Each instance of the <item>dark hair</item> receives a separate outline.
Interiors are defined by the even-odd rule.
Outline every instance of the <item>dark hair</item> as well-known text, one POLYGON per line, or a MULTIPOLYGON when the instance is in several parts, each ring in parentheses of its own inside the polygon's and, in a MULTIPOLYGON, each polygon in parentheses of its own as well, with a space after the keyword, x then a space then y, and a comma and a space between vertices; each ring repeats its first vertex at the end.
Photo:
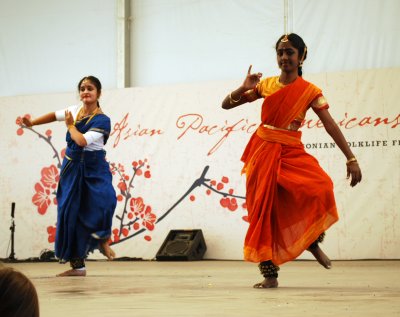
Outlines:
MULTIPOLYGON (((298 53, 299 59, 303 58, 301 62, 304 62, 307 56, 307 48, 305 43, 302 38, 298 35, 294 33, 291 33, 287 35, 287 37, 289 41, 298 51, 298 53)), ((281 41, 286 35, 282 35, 278 40, 276 44, 276 51, 278 48, 278 46, 281 41)), ((302 77, 302 63, 301 63, 298 68, 298 75, 302 77)))
MULTIPOLYGON (((101 93, 102 87, 100 80, 94 76, 89 75, 91 76, 86 76, 82 78, 79 82, 77 88, 79 93, 81 85, 84 80, 89 80, 96 88, 99 94, 101 93)), ((100 107, 99 102, 97 102, 98 107, 100 107)))
POLYGON ((34 285, 25 275, 20 272, 16 271, 13 268, 5 267, 0 269, 0 316, 5 317, 14 317, 18 316, 31 317, 39 317, 39 303, 37 293, 34 285))

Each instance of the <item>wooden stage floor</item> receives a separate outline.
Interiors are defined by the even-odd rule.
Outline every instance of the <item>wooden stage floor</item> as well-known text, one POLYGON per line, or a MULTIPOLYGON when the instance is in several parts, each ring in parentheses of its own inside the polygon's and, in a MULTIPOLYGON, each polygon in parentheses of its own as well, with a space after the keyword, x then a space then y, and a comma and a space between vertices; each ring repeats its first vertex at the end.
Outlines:
POLYGON ((30 277, 38 290, 42 317, 85 316, 115 317, 134 316, 185 316, 189 317, 206 316, 280 316, 307 317, 316 316, 355 317, 400 316, 400 261, 333 261, 333 269, 325 270, 314 261, 295 261, 281 266, 279 280, 280 286, 276 289, 253 289, 251 285, 262 280, 256 265, 240 261, 205 261, 179 262, 138 261, 123 262, 87 261, 88 276, 84 277, 55 277, 56 273, 66 270, 68 266, 54 262, 38 263, 6 263, 30 277))

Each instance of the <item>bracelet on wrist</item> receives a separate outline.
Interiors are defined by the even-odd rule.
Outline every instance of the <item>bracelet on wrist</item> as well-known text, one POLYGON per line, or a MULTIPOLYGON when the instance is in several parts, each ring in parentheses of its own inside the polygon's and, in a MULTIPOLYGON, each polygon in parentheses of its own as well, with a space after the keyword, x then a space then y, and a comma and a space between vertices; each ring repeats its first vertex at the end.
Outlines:
POLYGON ((68 131, 71 127, 74 127, 74 124, 69 124, 67 127, 68 131))
POLYGON ((346 165, 350 165, 352 163, 357 163, 357 159, 355 157, 351 157, 353 158, 348 159, 346 163, 346 165))
POLYGON ((240 99, 234 100, 232 97, 232 93, 230 93, 229 96, 229 100, 231 105, 240 101, 242 97, 242 95, 238 98, 240 99))

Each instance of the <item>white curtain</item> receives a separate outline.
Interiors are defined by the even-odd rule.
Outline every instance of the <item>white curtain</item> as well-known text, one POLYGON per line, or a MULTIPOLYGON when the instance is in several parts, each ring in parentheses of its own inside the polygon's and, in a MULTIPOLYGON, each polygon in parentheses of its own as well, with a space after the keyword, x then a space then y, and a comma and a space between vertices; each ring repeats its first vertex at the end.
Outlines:
MULTIPOLYGON (((249 65, 253 64, 254 69, 268 75, 279 72, 275 61, 274 45, 277 39, 284 31, 284 1, 272 0, 132 0, 131 41, 131 70, 133 86, 140 86, 235 79, 241 81, 249 65)), ((17 0, 1 0, 0 5, 0 96, 73 91, 78 80, 84 75, 93 74, 100 78, 106 88, 116 88, 116 69, 117 48, 116 39, 116 1, 104 0, 78 0, 62 1, 40 0, 31 1, 17 0)), ((297 33, 303 37, 309 48, 309 55, 304 67, 305 73, 314 73, 392 67, 400 67, 400 43, 397 39, 400 29, 400 24, 397 15, 400 10, 400 1, 396 0, 290 0, 289 30, 297 33)))

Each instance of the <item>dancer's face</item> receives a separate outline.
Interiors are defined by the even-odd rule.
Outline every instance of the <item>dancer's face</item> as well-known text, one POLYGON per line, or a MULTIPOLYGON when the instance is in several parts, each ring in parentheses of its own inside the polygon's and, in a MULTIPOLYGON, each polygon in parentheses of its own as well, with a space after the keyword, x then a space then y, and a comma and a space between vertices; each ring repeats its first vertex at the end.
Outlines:
POLYGON ((89 104, 97 102, 97 101, 100 96, 100 94, 97 89, 95 85, 89 80, 84 80, 81 85, 79 91, 80 89, 80 98, 85 104, 89 104))
POLYGON ((299 58, 298 49, 295 48, 289 41, 285 42, 280 42, 277 49, 277 59, 278 65, 282 72, 290 73, 293 72, 297 72, 297 71, 299 64, 299 58))

